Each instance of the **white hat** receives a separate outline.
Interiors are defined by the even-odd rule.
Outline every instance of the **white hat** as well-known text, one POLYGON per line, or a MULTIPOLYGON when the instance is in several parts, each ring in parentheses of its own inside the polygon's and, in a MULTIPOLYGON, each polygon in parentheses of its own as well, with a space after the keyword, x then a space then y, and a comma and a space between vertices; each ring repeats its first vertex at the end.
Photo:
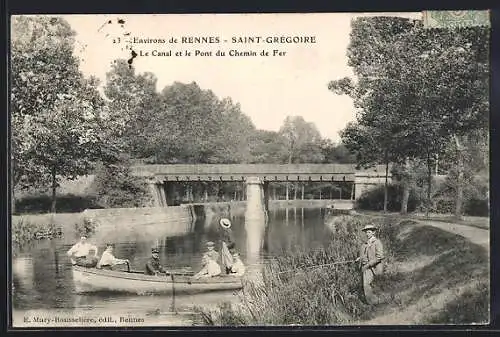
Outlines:
POLYGON ((220 224, 223 228, 227 229, 231 227, 231 222, 230 220, 226 218, 222 218, 219 223, 220 223, 220 224))
POLYGON ((361 230, 364 231, 368 230, 372 230, 374 231, 378 229, 376 226, 372 225, 367 225, 361 230))

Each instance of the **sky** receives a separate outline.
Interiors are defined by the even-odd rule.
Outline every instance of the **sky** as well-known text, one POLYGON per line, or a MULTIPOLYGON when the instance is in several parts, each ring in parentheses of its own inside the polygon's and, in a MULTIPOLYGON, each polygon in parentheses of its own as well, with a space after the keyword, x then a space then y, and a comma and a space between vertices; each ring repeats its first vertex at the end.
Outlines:
POLYGON ((329 138, 336 142, 340 141, 339 132, 350 121, 355 120, 355 110, 349 97, 336 95, 327 89, 330 81, 353 75, 346 54, 348 45, 351 19, 361 15, 386 15, 420 18, 421 13, 378 13, 374 14, 320 13, 314 14, 211 14, 157 15, 63 15, 76 33, 76 53, 81 59, 80 69, 87 76, 92 75, 98 77, 103 85, 113 60, 121 58, 128 59, 130 54, 127 45, 137 52, 149 52, 149 56, 137 56, 133 63, 136 73, 153 72, 157 78, 157 91, 161 90, 176 81, 186 83, 196 82, 202 89, 210 89, 220 98, 228 97, 241 105, 242 112, 249 116, 258 129, 278 131, 286 116, 302 116, 306 121, 314 123, 323 137, 329 138), (315 37, 316 43, 297 44, 241 43, 231 44, 232 37, 315 37), (219 43, 168 43, 171 37, 179 39, 183 37, 219 37, 219 43), (212 52, 212 56, 151 56, 153 50, 179 52, 192 51, 212 52), (282 56, 228 56, 229 50, 254 51, 258 54, 264 49, 272 54, 275 49, 287 53, 282 56), (167 43, 130 43, 123 40, 135 38, 165 39, 167 43), (226 57, 214 56, 217 50, 226 51, 226 57), (118 19, 124 20, 123 26, 117 23, 118 19), (113 24, 106 24, 110 19, 113 24), (120 36, 120 43, 115 43, 120 36))

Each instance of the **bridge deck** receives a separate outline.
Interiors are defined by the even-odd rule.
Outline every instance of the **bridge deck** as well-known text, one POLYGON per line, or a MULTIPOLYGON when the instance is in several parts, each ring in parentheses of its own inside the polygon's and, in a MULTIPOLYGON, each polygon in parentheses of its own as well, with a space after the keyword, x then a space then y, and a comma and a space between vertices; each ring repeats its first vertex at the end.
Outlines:
POLYGON ((276 164, 177 164, 173 165, 138 165, 132 167, 132 174, 138 176, 146 177, 161 181, 243 181, 247 176, 259 177, 266 181, 354 181, 355 175, 365 172, 369 175, 380 175, 385 173, 385 167, 381 165, 375 167, 367 170, 356 170, 355 164, 284 164, 280 165, 276 164))

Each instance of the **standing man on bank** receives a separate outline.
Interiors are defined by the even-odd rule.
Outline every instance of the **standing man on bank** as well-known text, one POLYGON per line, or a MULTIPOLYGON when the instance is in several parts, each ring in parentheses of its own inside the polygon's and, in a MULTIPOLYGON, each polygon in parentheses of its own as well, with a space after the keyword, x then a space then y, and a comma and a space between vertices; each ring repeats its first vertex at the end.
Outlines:
POLYGON ((366 301, 370 304, 377 304, 378 300, 373 291, 372 285, 375 275, 379 275, 383 273, 383 267, 384 251, 382 243, 375 235, 377 227, 373 225, 367 225, 362 230, 367 235, 367 241, 361 246, 360 255, 356 260, 357 262, 361 262, 361 266, 364 292, 366 301))

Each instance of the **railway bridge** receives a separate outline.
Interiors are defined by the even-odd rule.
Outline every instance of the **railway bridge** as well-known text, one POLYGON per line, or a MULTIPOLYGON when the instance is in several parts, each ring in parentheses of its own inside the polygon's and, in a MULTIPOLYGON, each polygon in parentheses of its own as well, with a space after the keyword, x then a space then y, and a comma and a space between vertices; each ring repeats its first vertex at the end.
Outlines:
MULTIPOLYGON (((378 165, 368 169, 356 169, 355 164, 172 164, 168 165, 140 165, 132 166, 132 174, 147 179, 155 197, 156 206, 165 206, 172 205, 173 188, 177 182, 240 182, 246 185, 258 185, 262 193, 264 207, 268 210, 269 192, 269 184, 273 182, 329 182, 333 183, 348 182, 352 184, 351 200, 355 200, 365 191, 385 182, 386 166, 378 165)), ((392 179, 389 168, 388 177, 392 179)), ((302 188, 302 199, 304 194, 302 188)))

